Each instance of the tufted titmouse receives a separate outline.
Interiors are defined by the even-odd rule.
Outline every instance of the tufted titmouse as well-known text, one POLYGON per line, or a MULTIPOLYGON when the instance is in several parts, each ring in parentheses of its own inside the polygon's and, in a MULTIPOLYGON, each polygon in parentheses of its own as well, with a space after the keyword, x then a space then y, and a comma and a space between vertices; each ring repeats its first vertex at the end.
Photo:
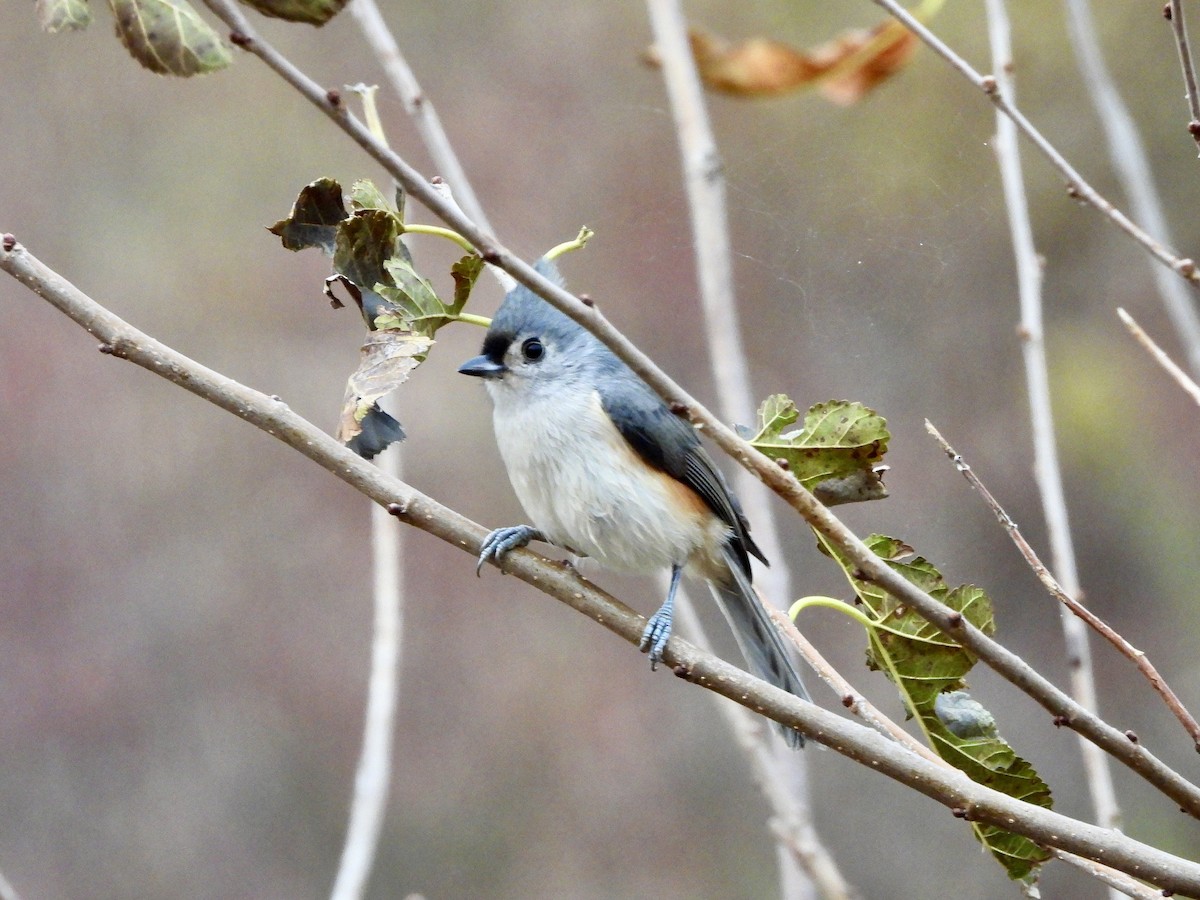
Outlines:
MULTIPOLYGON (((494 404, 494 428, 499 449, 517 497, 534 524, 495 529, 483 542, 478 567, 534 540, 546 541, 618 571, 646 573, 670 567, 671 577, 667 599, 647 624, 640 645, 656 666, 670 636, 675 596, 683 569, 706 580, 752 670, 768 682, 810 700, 781 637, 751 585, 749 554, 767 562, 752 539, 740 506, 691 427, 592 334, 520 284, 505 297, 484 339, 482 354, 461 365, 460 373, 484 378, 494 404)), ((779 726, 791 747, 803 746, 803 738, 796 730, 779 726)), ((540 272, 558 282, 557 269, 544 259, 536 265, 540 272)))

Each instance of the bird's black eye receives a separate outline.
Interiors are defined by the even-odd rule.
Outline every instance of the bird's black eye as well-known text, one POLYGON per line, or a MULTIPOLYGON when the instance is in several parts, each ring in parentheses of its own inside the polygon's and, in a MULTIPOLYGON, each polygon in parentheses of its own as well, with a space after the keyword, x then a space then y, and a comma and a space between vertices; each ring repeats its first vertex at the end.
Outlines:
POLYGON ((522 353, 525 359, 531 361, 536 361, 542 358, 545 352, 545 347, 539 339, 535 338, 529 338, 522 343, 522 353))

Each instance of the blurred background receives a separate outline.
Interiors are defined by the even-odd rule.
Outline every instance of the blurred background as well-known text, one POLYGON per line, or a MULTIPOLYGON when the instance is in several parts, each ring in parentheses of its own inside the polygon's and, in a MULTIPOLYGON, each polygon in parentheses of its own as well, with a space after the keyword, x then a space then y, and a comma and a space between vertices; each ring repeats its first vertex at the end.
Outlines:
MULTIPOLYGON (((323 897, 340 855, 361 731, 371 620, 367 500, 260 432, 144 371, 96 352, 96 341, 8 277, 0 281, 0 870, 29 898, 323 897)), ((1057 612, 986 509, 924 432, 927 417, 957 446, 1048 560, 1033 474, 1012 257, 992 149, 993 109, 960 77, 922 48, 910 68, 853 108, 836 108, 812 92, 763 101, 710 100, 729 181, 737 285, 757 393, 787 392, 802 406, 834 397, 863 401, 890 422, 890 500, 841 510, 853 529, 901 536, 957 582, 982 584, 995 600, 1000 639, 1061 685, 1067 680, 1057 612)), ((408 599, 394 786, 371 897, 772 897, 777 876, 764 806, 708 695, 649 667, 633 647, 532 589, 423 534, 406 533, 408 599)), ((0 4, 1 229, 133 325, 331 429, 363 335, 360 320, 321 297, 325 258, 285 252, 264 227, 287 213, 299 187, 321 176, 385 179, 376 165, 255 59, 239 53, 229 71, 184 81, 142 71, 113 38, 107 8, 85 34, 43 35, 29 3, 0 4)), ((595 240, 563 263, 567 279, 699 398, 713 403, 674 134, 660 76, 638 60, 651 35, 640 4, 538 2, 381 4, 457 147, 502 241, 530 259, 589 224, 595 240)), ((1067 199, 1061 179, 1024 146, 1038 247, 1045 256, 1047 336, 1067 493, 1085 590, 1092 607, 1150 656, 1192 709, 1200 708, 1195 583, 1200 496, 1198 412, 1124 332, 1113 310, 1123 305, 1181 361, 1142 252, 1092 211, 1067 199)), ((940 807, 828 751, 807 753, 817 827, 864 897, 1013 897, 1016 891, 961 824, 940 807)), ((490 527, 523 519, 495 451, 483 387, 454 371, 480 344, 478 328, 450 327, 397 401, 407 431, 404 472, 414 486, 490 527)), ((1173 42, 1156 4, 1105 4, 1101 24, 1113 70, 1143 129, 1181 253, 1195 256, 1200 179, 1173 42)), ((1122 205, 1055 4, 1013 3, 1021 107, 1098 188, 1122 205)), ((1062 813, 1091 816, 1074 736, 993 675, 976 672, 971 688, 1051 786, 1062 813)), ((691 2, 693 21, 734 39, 763 33, 805 47, 880 18, 873 4, 732 4, 691 2)), ((1191 743, 1127 662, 1095 643, 1102 713, 1193 779, 1200 773, 1191 743)), ((322 30, 262 20, 262 33, 325 86, 383 80, 352 19, 343 14, 322 30)), ((1200 827, 1117 765, 1127 833, 1180 854, 1200 851, 1200 827)), ((903 716, 894 690, 864 667, 862 630, 830 612, 811 611, 799 623, 826 655, 890 715, 903 716)), ((780 503, 796 594, 847 594, 845 583, 780 503)), ((982 71, 990 67, 981 8, 950 3, 933 26, 982 71)), ((380 100, 392 144, 426 174, 436 174, 394 95, 380 100)), ((1045 871, 1045 896, 1100 896, 1098 885, 1057 863, 1045 871)), ((659 605, 657 581, 595 576, 645 614, 659 605)), ((429 237, 413 244, 421 268, 444 284, 449 247, 429 237)), ((472 309, 490 315, 500 291, 484 277, 472 309)), ((817 702, 841 709, 818 685, 817 702)))

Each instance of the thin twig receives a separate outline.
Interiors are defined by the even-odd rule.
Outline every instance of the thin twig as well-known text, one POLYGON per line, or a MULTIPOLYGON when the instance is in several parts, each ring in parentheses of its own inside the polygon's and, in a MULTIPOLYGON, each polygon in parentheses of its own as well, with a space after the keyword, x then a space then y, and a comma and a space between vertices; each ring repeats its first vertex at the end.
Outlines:
POLYGON ((1085 735, 1174 800, 1191 815, 1200 817, 1200 789, 1117 729, 1085 709, 1021 659, 889 567, 791 475, 745 441, 682 388, 609 322, 595 304, 586 303, 547 279, 463 215, 459 209, 446 203, 408 163, 373 137, 368 129, 346 109, 337 93, 325 90, 254 33, 243 14, 228 0, 204 0, 215 15, 234 29, 231 39, 265 63, 334 122, 403 185, 410 195, 469 240, 489 263, 500 267, 596 336, 681 415, 707 434, 720 448, 753 473, 857 566, 862 577, 909 605, 934 626, 950 631, 985 663, 1044 707, 1057 721, 1085 735))
MULTIPOLYGON (((753 715, 743 707, 726 702, 724 698, 714 697, 718 709, 750 764, 751 777, 771 808, 772 828, 779 845, 795 865, 812 880, 804 886, 810 889, 815 886, 823 900, 853 900, 860 895, 844 878, 814 827, 806 800, 807 792, 797 792, 785 761, 798 756, 772 737, 761 718, 753 715)), ((683 631, 691 636, 698 647, 712 653, 711 646, 690 598, 680 591, 677 613, 683 631)), ((786 898, 793 895, 784 889, 780 894, 786 898)))
MULTIPOLYGON (((793 642, 805 660, 831 688, 840 695, 843 706, 859 717, 877 732, 898 742, 911 751, 934 763, 949 769, 954 767, 919 741, 892 719, 883 714, 843 677, 802 634, 788 616, 775 612, 772 616, 793 642)), ((1161 896, 1161 892, 1155 891, 1123 873, 1083 857, 1056 849, 1052 851, 1056 857, 1078 868, 1126 895, 1145 900, 1161 896)))
POLYGON ((1117 314, 1123 323, 1134 337, 1151 355, 1155 360, 1198 405, 1200 405, 1200 388, 1192 378, 1168 356, 1123 308, 1117 308, 1117 314))
MULTIPOLYGON (((841 696, 843 705, 879 733, 895 740, 911 751, 936 764, 952 770, 951 764, 937 755, 894 721, 878 710, 835 669, 831 666, 788 617, 780 613, 773 613, 773 617, 793 641, 808 664, 841 696)), ((1123 873, 1088 859, 1059 850, 1052 850, 1057 857, 1127 895, 1144 900, 1161 897, 1161 892, 1155 891, 1123 873)))
MULTIPOLYGON (((1097 860, 1177 893, 1200 895, 1200 865, 1112 831, 1019 801, 897 747, 895 742, 775 687, 678 639, 672 639, 664 653, 665 664, 680 676, 798 731, 811 739, 919 791, 973 821, 992 824, 1047 845, 1097 860)), ((407 523, 475 556, 487 530, 398 480, 387 476, 288 408, 282 401, 249 388, 186 357, 127 324, 35 258, 10 235, 0 235, 0 267, 100 340, 103 353, 137 364, 250 423, 303 454, 407 523)), ((570 569, 523 549, 505 556, 504 570, 597 622, 635 647, 647 620, 570 569)), ((940 626, 962 637, 961 623, 950 623, 941 618, 940 626)))
MULTIPOLYGON (((794 643, 805 660, 831 688, 841 696, 842 705, 879 733, 896 741, 911 751, 936 764, 952 769, 952 765, 934 752, 873 705, 838 672, 803 635, 787 615, 773 612, 773 618, 794 643)), ((1052 850, 1057 857, 1127 895, 1144 900, 1160 897, 1161 893, 1152 890, 1129 876, 1094 861, 1059 850, 1052 850)))
POLYGON ((772 618, 790 639, 806 662, 829 687, 839 696, 843 706, 877 732, 901 744, 911 751, 935 763, 948 764, 894 721, 881 712, 839 672, 831 665, 814 645, 808 640, 787 615, 771 609, 772 618))
MULTIPOLYGON (((1034 456, 1034 469, 1056 571, 1060 573, 1066 592, 1077 597, 1080 588, 1057 447, 1044 336, 1042 292, 1042 264, 1035 246, 1015 124, 997 109, 995 149, 1009 223, 1017 275, 1023 361, 1028 393, 1034 456)), ((1081 621, 1063 612, 1061 619, 1065 648, 1072 663, 1069 675, 1072 696, 1084 707, 1097 713, 1098 705, 1094 671, 1087 630, 1081 621)), ((1079 743, 1086 779, 1098 823, 1107 827, 1120 827, 1121 815, 1108 759, 1096 745, 1080 736, 1079 743)), ((993 67, 998 90, 1013 101, 1016 97, 1010 23, 1005 0, 985 0, 993 67)))
POLYGON ((445 131, 432 101, 422 90, 374 0, 354 0, 349 5, 349 10, 355 20, 418 131, 439 174, 451 185, 459 203, 467 215, 484 229, 491 231, 485 212, 445 131))
POLYGON ((926 421, 927 429, 972 487, 981 495, 1047 591, 1068 610, 1099 634, 1137 667, 1191 737, 1196 748, 1200 753, 1200 726, 1151 663, 1145 653, 1134 646, 1063 588, 1041 561, 1020 532, 1016 524, 1008 515, 972 469, 930 422, 926 421))
POLYGON ((996 78, 979 73, 924 25, 894 0, 871 0, 877 5, 885 9, 912 31, 936 53, 985 94, 992 103, 1014 122, 1018 128, 1067 179, 1069 194, 1076 199, 1087 203, 1104 215, 1172 271, 1191 282, 1200 284, 1200 272, 1193 260, 1183 258, 1136 224, 1091 186, 1062 155, 998 89, 996 78))
MULTIPOLYGON (((372 554, 374 569, 374 619, 369 684, 362 746, 355 778, 354 795, 344 848, 331 896, 335 900, 357 900, 365 894, 381 834, 391 780, 393 740, 402 639, 403 582, 401 577, 403 544, 394 517, 376 503, 372 508, 372 554)), ((401 474, 400 447, 392 446, 379 459, 380 471, 397 480, 401 474)))
POLYGON ((1190 116, 1187 129, 1199 147, 1200 145, 1200 92, 1197 87, 1197 79, 1184 17, 1182 0, 1170 0, 1163 11, 1165 17, 1170 21, 1172 30, 1175 37, 1185 86, 1190 116))
MULTIPOLYGON (((1115 85, 1105 62, 1089 0, 1065 0, 1066 22, 1071 43, 1090 100, 1095 108, 1113 167, 1135 217, 1166 244, 1173 243, 1160 194, 1155 185, 1153 171, 1136 123, 1115 85)), ((1151 272, 1162 303, 1184 349, 1189 368, 1194 375, 1200 376, 1200 314, 1197 310, 1194 293, 1168 271, 1150 261, 1151 272)), ((1176 269, 1179 274, 1185 274, 1187 260, 1182 260, 1176 269)), ((1188 280, 1197 280, 1193 273, 1188 280)))
POLYGON ((1102 864, 1083 857, 1052 848, 1051 852, 1059 859, 1079 869, 1100 881, 1112 889, 1137 900, 1162 900, 1164 895, 1162 891, 1152 888, 1130 876, 1102 864))

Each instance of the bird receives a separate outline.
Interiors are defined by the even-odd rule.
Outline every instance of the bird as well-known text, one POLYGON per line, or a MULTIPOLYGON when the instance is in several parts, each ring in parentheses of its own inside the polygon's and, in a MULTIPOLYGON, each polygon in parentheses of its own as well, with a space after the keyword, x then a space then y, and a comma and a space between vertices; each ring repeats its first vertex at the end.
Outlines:
MULTIPOLYGON (((536 540, 549 543, 615 571, 644 574, 670 569, 668 597, 648 621, 639 644, 656 668, 671 635, 676 594, 684 572, 706 581, 753 673, 808 702, 810 698, 783 638, 751 584, 750 555, 766 563, 737 500, 690 424, 674 413, 652 389, 594 335, 520 283, 506 294, 485 335, 480 354, 460 365, 459 373, 483 379, 492 400, 495 439, 513 488, 531 523, 497 528, 482 543, 476 569, 536 540)), ((555 263, 543 257, 534 268, 556 284, 563 284, 555 263)), ((799 749, 805 743, 799 731, 776 723, 788 746, 799 749)))

